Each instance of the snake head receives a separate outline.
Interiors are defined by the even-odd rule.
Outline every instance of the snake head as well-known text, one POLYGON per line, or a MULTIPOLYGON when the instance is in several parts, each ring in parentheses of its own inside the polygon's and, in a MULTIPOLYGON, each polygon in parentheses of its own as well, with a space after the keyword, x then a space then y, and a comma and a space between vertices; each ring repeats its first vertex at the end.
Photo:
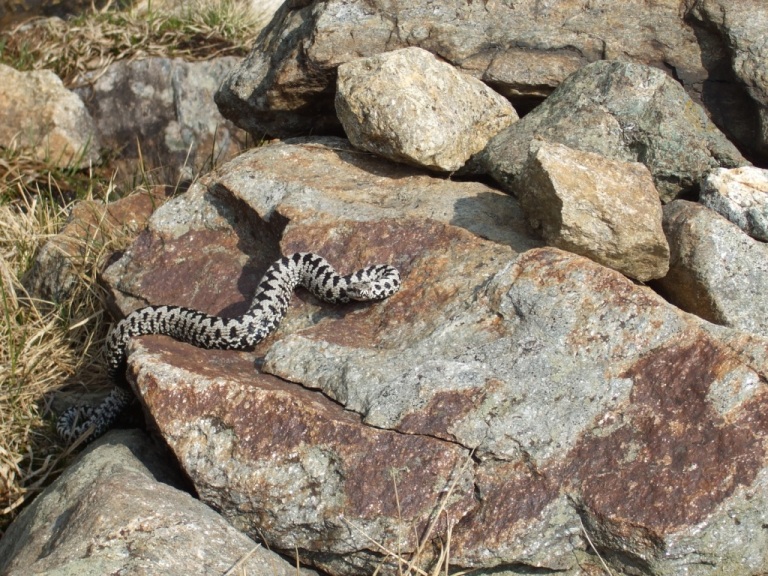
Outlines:
POLYGON ((364 282, 359 283, 353 283, 348 286, 345 291, 348 299, 360 301, 367 301, 379 299, 375 294, 370 285, 370 283, 364 282))

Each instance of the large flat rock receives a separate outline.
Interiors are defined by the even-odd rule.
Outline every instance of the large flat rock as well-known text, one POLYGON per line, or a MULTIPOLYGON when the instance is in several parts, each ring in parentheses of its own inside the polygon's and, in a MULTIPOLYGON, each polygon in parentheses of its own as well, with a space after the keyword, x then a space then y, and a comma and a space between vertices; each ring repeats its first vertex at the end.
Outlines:
POLYGON ((228 315, 243 310, 260 273, 278 252, 316 250, 343 272, 380 261, 398 266, 403 278, 402 291, 380 303, 331 306, 298 291, 280 328, 251 352, 205 351, 161 336, 142 337, 131 344, 128 375, 154 429, 166 441, 203 500, 219 509, 234 525, 333 574, 397 573, 397 553, 425 567, 450 540, 450 566, 486 570, 542 570, 574 575, 601 568, 586 535, 616 571, 674 574, 762 573, 768 564, 764 511, 767 503, 764 439, 768 423, 768 341, 759 336, 715 327, 670 305, 651 290, 585 258, 540 245, 529 238, 516 200, 482 184, 447 180, 354 151, 340 139, 271 144, 242 155, 155 212, 148 230, 107 274, 112 286, 131 296, 117 298, 124 311, 140 302, 181 304, 228 315))

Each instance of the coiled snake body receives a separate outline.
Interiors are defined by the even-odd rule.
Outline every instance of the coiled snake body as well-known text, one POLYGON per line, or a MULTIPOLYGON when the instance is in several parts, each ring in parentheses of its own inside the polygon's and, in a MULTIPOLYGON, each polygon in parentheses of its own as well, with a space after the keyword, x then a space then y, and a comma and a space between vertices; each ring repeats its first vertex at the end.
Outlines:
MULTIPOLYGON (((202 348, 229 349, 249 349, 267 337, 278 325, 284 316, 295 288, 302 285, 318 298, 331 303, 345 303, 351 301, 374 301, 386 298, 397 292, 400 286, 399 271, 390 265, 375 265, 342 277, 323 257, 312 253, 296 253, 282 258, 270 266, 260 281, 247 311, 242 316, 231 318, 212 316, 196 310, 175 306, 150 306, 134 311, 112 328, 107 338, 106 348, 109 374, 114 379, 118 378, 125 364, 128 343, 132 337, 151 334, 167 335, 202 348)), ((106 399, 97 406, 79 405, 66 410, 57 421, 57 432, 67 442, 73 441, 92 428, 88 439, 94 439, 106 431, 132 399, 131 393, 123 387, 115 387, 106 399)))

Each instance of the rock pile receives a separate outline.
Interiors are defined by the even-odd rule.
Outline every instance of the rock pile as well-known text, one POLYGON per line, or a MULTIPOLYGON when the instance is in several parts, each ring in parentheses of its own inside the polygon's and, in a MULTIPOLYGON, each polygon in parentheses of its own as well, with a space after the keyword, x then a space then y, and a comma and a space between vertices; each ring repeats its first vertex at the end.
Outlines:
POLYGON ((135 61, 117 61, 98 74, 88 74, 76 81, 81 86, 73 91, 66 89, 59 78, 51 71, 19 72, 0 63, 0 144, 30 150, 34 156, 56 166, 82 168, 99 164, 106 157, 113 157, 119 182, 136 182, 139 174, 150 175, 150 180, 174 184, 191 180, 201 172, 236 156, 245 147, 246 133, 224 118, 212 104, 213 94, 224 76, 237 60, 231 57, 223 57, 209 62, 184 62, 178 59, 155 58, 135 61))
MULTIPOLYGON (((731 142, 718 128, 725 96, 752 97, 760 114, 761 86, 765 65, 750 57, 763 46, 741 11, 714 0, 695 1, 681 20, 677 2, 661 2, 651 16, 641 11, 642 2, 619 2, 604 11, 529 2, 386 3, 329 0, 285 3, 249 57, 229 76, 216 95, 222 111, 245 129, 282 136, 313 130, 316 135, 275 141, 237 156, 158 209, 134 244, 104 274, 123 314, 142 304, 176 304, 226 316, 242 314, 263 271, 279 253, 318 251, 343 272, 381 261, 397 266, 404 280, 401 292, 381 303, 332 307, 300 291, 280 328, 251 352, 209 351, 159 336, 141 337, 131 344, 127 374, 153 432, 165 442, 200 498, 246 535, 330 575, 394 574, 442 563, 479 574, 600 573, 605 562, 615 574, 761 574, 767 572, 768 434, 768 251, 762 235, 768 203, 767 171, 751 166, 742 154, 763 161, 760 143, 731 142), (543 103, 520 119, 467 72, 513 101, 551 93, 543 103), (710 91, 719 78, 701 65, 735 57, 737 67, 715 101, 710 91), (421 46, 463 72, 447 71, 445 63, 403 44, 421 46), (444 164, 438 143, 461 145, 444 164), (672 76, 651 65, 661 62, 675 69, 672 76), (344 126, 350 140, 330 134, 344 126)), ((4 544, 0 542, 0 571, 36 554, 4 544)), ((128 551, 122 567, 135 558, 133 535, 115 530, 109 544, 128 551)), ((750 112, 733 110, 732 137, 742 133, 750 112)), ((751 19, 768 18, 767 8, 755 2, 751 19)), ((95 546, 88 558, 112 558, 103 546, 95 546)))
POLYGON ((583 3, 566 1, 543 4, 537 0, 499 1, 444 0, 438 3, 382 0, 331 0, 323 2, 298 1, 285 3, 241 68, 234 70, 216 96, 223 114, 254 134, 282 137, 311 133, 326 134, 340 126, 333 107, 338 66, 352 60, 412 46, 420 46, 482 81, 524 108, 552 93, 567 77, 585 65, 600 60, 628 61, 660 68, 678 81, 695 102, 702 104, 719 127, 751 155, 767 156, 768 84, 765 74, 765 6, 762 0, 692 0, 682 4, 677 0, 659 0, 650 8, 645 0, 612 1, 585 7, 583 3))

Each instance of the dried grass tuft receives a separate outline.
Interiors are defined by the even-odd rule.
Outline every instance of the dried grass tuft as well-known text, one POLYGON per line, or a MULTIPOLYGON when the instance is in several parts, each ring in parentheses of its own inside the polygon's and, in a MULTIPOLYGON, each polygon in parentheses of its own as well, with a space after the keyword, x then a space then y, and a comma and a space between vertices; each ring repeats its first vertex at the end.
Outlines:
POLYGON ((259 32, 266 22, 266 15, 253 12, 248 3, 232 0, 194 0, 165 10, 154 8, 150 4, 123 12, 111 10, 109 6, 99 11, 68 20, 44 19, 23 23, 0 35, 0 60, 20 70, 53 69, 69 88, 83 82, 85 73, 102 71, 114 61, 139 59, 150 57, 180 57, 188 61, 205 60, 224 55, 243 56, 250 50, 259 32))
MULTIPOLYGON (((56 476, 72 450, 60 445, 54 430, 50 399, 63 388, 93 391, 107 384, 102 350, 107 328, 103 290, 97 280, 106 256, 126 244, 131 233, 102 219, 76 242, 74 264, 77 279, 69 298, 59 304, 32 299, 21 282, 41 247, 62 229, 75 202, 84 199, 107 199, 115 194, 109 159, 91 170, 57 167, 15 147, 14 142, 0 145, 0 363, 0 538, 20 508, 56 476)), ((53 69, 70 88, 91 72, 91 79, 113 61, 156 56, 203 60, 222 55, 246 55, 269 15, 252 13, 250 4, 234 0, 167 0, 165 7, 154 3, 120 12, 110 7, 68 20, 40 19, 0 32, 0 61, 19 70, 53 69)), ((149 186, 146 176, 140 183, 149 186)))
MULTIPOLYGON (((5 149, 0 160, 0 339, 0 534, 22 505, 45 486, 68 453, 58 442, 49 405, 52 392, 74 384, 93 389, 107 383, 101 351, 106 329, 103 313, 105 295, 96 278, 107 255, 115 248, 126 243, 126 233, 99 221, 90 234, 75 240, 73 262, 76 278, 72 292, 65 302, 56 304, 32 298, 23 286, 22 279, 31 266, 39 249, 62 228, 76 199, 67 199, 73 192, 66 181, 72 178, 82 179, 90 176, 44 166, 38 161, 5 149)), ((85 196, 92 199, 96 192, 95 181, 91 176, 85 196)), ((111 189, 108 181, 98 192, 108 195, 111 189)))

